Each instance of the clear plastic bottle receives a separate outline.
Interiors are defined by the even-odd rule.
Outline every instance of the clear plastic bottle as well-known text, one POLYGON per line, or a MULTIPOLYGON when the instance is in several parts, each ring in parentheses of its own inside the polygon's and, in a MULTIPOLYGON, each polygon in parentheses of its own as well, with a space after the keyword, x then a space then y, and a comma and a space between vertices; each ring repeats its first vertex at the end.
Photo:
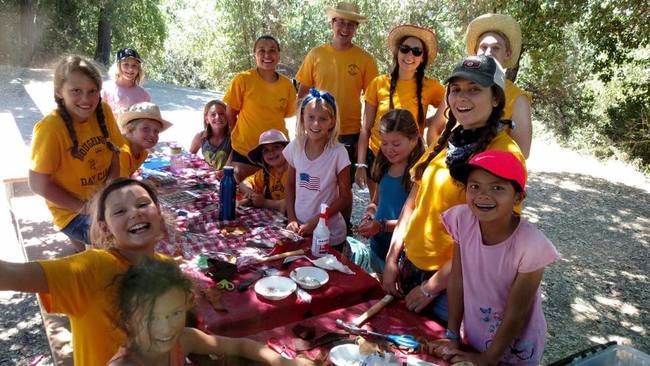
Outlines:
POLYGON ((182 173, 184 166, 183 158, 182 153, 182 148, 177 145, 170 145, 170 169, 173 173, 178 174, 182 173))
POLYGON ((236 197, 236 192, 237 184, 234 177, 234 168, 231 166, 224 166, 223 169, 224 175, 220 182, 220 196, 219 219, 221 221, 230 221, 235 219, 236 197))
POLYGON ((316 257, 320 257, 326 254, 330 243, 330 232, 328 226, 328 205, 323 203, 320 208, 319 221, 312 235, 312 244, 311 249, 312 255, 316 257))

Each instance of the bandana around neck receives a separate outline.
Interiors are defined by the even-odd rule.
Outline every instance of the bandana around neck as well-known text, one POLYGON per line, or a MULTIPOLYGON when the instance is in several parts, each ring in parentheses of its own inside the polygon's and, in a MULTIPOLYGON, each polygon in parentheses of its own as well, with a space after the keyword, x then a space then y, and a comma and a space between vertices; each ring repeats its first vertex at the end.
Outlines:
POLYGON ((466 130, 461 127, 454 129, 448 141, 446 159, 446 164, 450 170, 451 168, 457 165, 466 163, 473 154, 474 154, 480 138, 486 132, 484 131, 490 127, 484 126, 476 129, 466 130))

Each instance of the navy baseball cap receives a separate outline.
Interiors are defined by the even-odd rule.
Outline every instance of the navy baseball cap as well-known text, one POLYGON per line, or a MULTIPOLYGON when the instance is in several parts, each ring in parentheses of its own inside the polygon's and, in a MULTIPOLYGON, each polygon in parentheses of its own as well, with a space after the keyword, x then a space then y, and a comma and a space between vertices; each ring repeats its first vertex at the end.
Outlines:
POLYGON ((130 57, 134 58, 140 62, 142 62, 142 60, 140 56, 136 50, 131 48, 123 48, 119 50, 118 51, 116 55, 116 61, 118 62, 130 57))

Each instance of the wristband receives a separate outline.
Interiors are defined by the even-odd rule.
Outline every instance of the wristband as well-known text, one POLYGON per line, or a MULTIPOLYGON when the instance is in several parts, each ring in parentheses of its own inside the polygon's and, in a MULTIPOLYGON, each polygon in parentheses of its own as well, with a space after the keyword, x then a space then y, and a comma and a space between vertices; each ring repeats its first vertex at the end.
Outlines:
POLYGON ((419 287, 421 292, 425 297, 430 299, 431 298, 434 296, 428 292, 423 288, 424 284, 423 282, 419 287))
POLYGON ((356 163, 353 165, 357 168, 368 168, 368 165, 364 163, 356 163))
POLYGON ((444 337, 445 338, 454 341, 459 341, 460 339, 460 337, 453 331, 448 328, 445 330, 444 337))

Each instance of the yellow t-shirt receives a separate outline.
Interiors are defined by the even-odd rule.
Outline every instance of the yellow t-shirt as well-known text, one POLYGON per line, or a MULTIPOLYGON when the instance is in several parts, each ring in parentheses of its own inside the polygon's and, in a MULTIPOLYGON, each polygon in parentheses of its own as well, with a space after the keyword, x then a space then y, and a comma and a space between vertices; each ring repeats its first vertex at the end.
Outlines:
MULTIPOLYGON (((95 366, 105 366, 121 345, 125 344, 126 338, 125 334, 115 326, 114 322, 118 315, 118 310, 115 305, 117 287, 111 286, 115 277, 125 272, 130 263, 115 250, 104 250, 92 249, 81 253, 60 259, 39 261, 47 278, 49 293, 41 293, 39 296, 46 311, 53 313, 62 313, 68 315, 71 324, 74 361, 74 365, 95 366)), ((153 254, 157 258, 167 258, 159 254, 153 254)))
POLYGON ((235 76, 224 96, 223 101, 232 108, 239 112, 235 126, 231 134, 231 143, 234 150, 244 156, 257 145, 261 134, 270 129, 278 129, 288 136, 288 132, 285 123, 285 117, 294 116, 296 109, 296 91, 292 83, 286 76, 279 74, 278 80, 272 83, 267 82, 260 77, 256 69, 251 69, 235 76))
MULTIPOLYGON (((379 132, 379 122, 384 114, 389 111, 390 105, 390 75, 381 75, 372 80, 365 94, 365 101, 377 108, 375 119, 371 132, 369 146, 375 155, 378 154, 381 144, 381 140, 379 132)), ((410 111, 417 124, 418 109, 418 105, 416 89, 416 79, 409 80, 398 80, 393 96, 393 104, 395 109, 406 109, 410 111)), ((437 108, 444 98, 444 88, 439 81, 425 77, 423 80, 422 95, 422 105, 425 119, 427 110, 430 104, 437 108)), ((419 125, 420 132, 424 131, 424 125, 419 125)))
MULTIPOLYGON (((103 185, 107 178, 113 153, 108 149, 94 113, 87 121, 80 123, 74 123, 79 148, 84 160, 75 159, 71 153, 72 143, 64 122, 55 109, 34 125, 31 152, 31 170, 38 173, 49 175, 53 181, 63 189, 82 201, 88 201, 103 185)), ((126 142, 118 128, 110 108, 106 103, 102 103, 103 110, 110 140, 117 146, 121 148, 126 142)), ((53 223, 60 229, 64 228, 77 214, 48 201, 46 202, 53 216, 53 223)))
MULTIPOLYGON (((445 162, 447 149, 443 149, 429 164, 424 172, 421 180, 417 182, 419 186, 415 203, 415 208, 407 225, 404 242, 407 257, 417 268, 428 271, 437 270, 451 259, 453 251, 453 240, 444 227, 441 217, 442 213, 453 206, 465 203, 465 190, 451 178, 448 167, 445 162)), ((486 150, 512 151, 525 165, 525 160, 518 146, 506 131, 500 131, 488 146, 486 150)), ((432 144, 411 171, 412 177, 418 164, 426 160, 434 145, 432 144)))
POLYGON ((334 96, 339 110, 340 124, 340 135, 359 134, 361 126, 361 92, 366 90, 369 84, 378 74, 374 58, 366 51, 356 46, 343 51, 338 51, 328 43, 319 47, 313 48, 306 56, 296 76, 297 80, 303 85, 327 91, 334 96))
MULTIPOLYGON (((281 200, 285 199, 285 188, 288 177, 288 169, 281 171, 275 169, 271 169, 269 175, 269 190, 272 200, 281 200)), ((251 185, 253 192, 260 194, 264 194, 264 171, 261 169, 244 180, 251 185)))
POLYGON ((528 99, 529 103, 533 102, 532 101, 532 94, 521 89, 510 80, 506 79, 505 88, 506 106, 505 104, 504 110, 503 119, 510 120, 512 116, 514 104, 518 97, 522 95, 528 99))
POLYGON ((149 151, 145 150, 140 153, 140 156, 136 157, 133 155, 129 144, 128 143, 120 147, 120 177, 130 177, 143 163, 149 155, 149 151))

